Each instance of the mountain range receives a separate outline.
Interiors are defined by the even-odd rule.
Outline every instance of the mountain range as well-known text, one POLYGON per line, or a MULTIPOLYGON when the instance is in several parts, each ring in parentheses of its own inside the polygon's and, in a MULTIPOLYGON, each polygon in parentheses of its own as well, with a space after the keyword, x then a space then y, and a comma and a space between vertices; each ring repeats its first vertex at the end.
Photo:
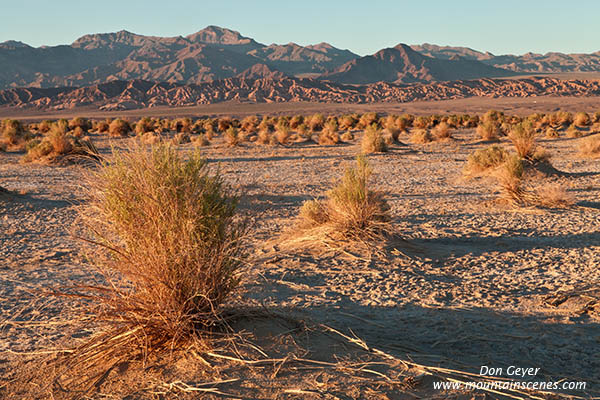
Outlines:
POLYGON ((173 37, 143 36, 126 31, 85 35, 69 45, 33 47, 14 40, 0 43, 0 89, 19 87, 38 87, 42 88, 84 86, 95 85, 117 80, 142 80, 173 83, 194 84, 235 77, 273 77, 283 75, 291 77, 305 77, 345 84, 367 84, 381 81, 392 83, 420 83, 510 76, 517 73, 540 72, 600 71, 600 52, 589 54, 572 54, 550 53, 543 55, 528 53, 522 56, 504 55, 499 56, 462 47, 444 47, 427 44, 410 46, 403 44, 381 50, 372 55, 361 57, 349 50, 339 49, 325 42, 304 47, 294 43, 264 45, 235 31, 215 26, 209 26, 192 35, 173 37))
POLYGON ((467 48, 426 44, 409 46, 402 43, 363 57, 348 50, 339 49, 327 43, 303 46, 294 43, 264 45, 233 30, 211 26, 189 36, 167 37, 145 36, 125 31, 85 35, 69 45, 33 47, 15 40, 0 43, 0 106, 30 107, 62 109, 91 103, 105 109, 123 109, 161 105, 169 106, 199 104, 230 100, 247 101, 282 101, 299 100, 344 102, 403 101, 481 96, 525 96, 546 94, 569 95, 597 95, 597 85, 584 81, 561 81, 545 78, 520 80, 502 79, 525 73, 581 72, 600 71, 600 52, 589 54, 565 54, 559 53, 512 55, 496 55, 467 48))

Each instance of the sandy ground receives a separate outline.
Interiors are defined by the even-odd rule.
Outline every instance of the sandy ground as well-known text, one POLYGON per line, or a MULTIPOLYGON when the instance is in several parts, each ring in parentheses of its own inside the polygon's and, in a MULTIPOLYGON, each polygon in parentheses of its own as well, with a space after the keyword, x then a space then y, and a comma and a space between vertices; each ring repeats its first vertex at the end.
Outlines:
MULTIPOLYGON (((337 146, 299 145, 270 147, 247 143, 237 148, 227 148, 218 140, 202 150, 214 166, 218 165, 230 184, 246 193, 241 209, 256 218, 252 233, 253 262, 247 267, 240 300, 263 306, 271 313, 315 325, 325 324, 347 335, 354 335, 397 360, 411 360, 422 365, 450 368, 477 374, 481 366, 541 368, 532 381, 587 381, 587 390, 569 393, 586 398, 600 395, 600 307, 598 303, 600 282, 600 160, 581 159, 577 154, 578 139, 541 140, 551 153, 554 167, 569 174, 544 178, 562 183, 577 198, 577 206, 566 210, 516 210, 499 206, 493 201, 498 194, 493 183, 484 179, 465 180, 461 172, 469 153, 486 145, 476 141, 473 129, 454 132, 455 141, 425 145, 393 145, 388 153, 368 156, 376 172, 375 186, 386 193, 398 232, 405 240, 384 258, 350 257, 331 252, 281 251, 273 240, 292 226, 302 201, 323 195, 359 151, 359 141, 337 146)), ((77 261, 78 242, 69 234, 82 196, 81 186, 84 166, 59 167, 18 164, 18 154, 1 154, 0 159, 0 185, 19 194, 0 197, 0 305, 4 322, 0 321, 0 382, 27 353, 50 348, 66 335, 58 321, 68 315, 69 307, 49 297, 46 309, 25 308, 39 289, 89 280, 94 273, 77 261), (46 322, 31 325, 30 320, 46 322)), ((419 370, 388 359, 384 372, 402 377, 403 384, 395 386, 368 374, 283 368, 287 372, 268 376, 240 367, 220 370, 222 379, 234 377, 246 381, 219 386, 241 398, 478 398, 483 392, 433 391, 431 378, 413 382, 406 377, 419 375, 419 370)), ((377 363, 381 356, 359 351, 337 336, 314 332, 297 340, 307 356, 326 361, 341 358, 377 363)), ((241 320, 236 327, 251 333, 257 342, 277 353, 287 347, 268 345, 270 335, 283 334, 290 322, 278 324, 269 320, 241 320)), ((110 148, 110 142, 100 137, 98 142, 104 153, 110 148)), ((152 397, 143 390, 130 398, 152 397)), ((164 396, 183 394, 172 388, 164 396)), ((131 139, 113 141, 119 147, 131 139)), ((408 144, 407 135, 399 139, 408 144)))

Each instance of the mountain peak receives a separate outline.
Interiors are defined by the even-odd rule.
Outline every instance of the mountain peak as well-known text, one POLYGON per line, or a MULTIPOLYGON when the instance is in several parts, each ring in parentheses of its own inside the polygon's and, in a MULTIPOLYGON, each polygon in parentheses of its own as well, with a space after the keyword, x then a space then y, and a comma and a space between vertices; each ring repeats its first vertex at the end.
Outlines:
POLYGON ((210 25, 203 29, 186 37, 190 41, 210 44, 233 45, 244 45, 257 43, 252 39, 241 35, 239 32, 225 28, 219 27, 214 25, 210 25))
POLYGON ((2 42, 0 44, 0 48, 7 49, 30 48, 33 48, 27 44, 20 41, 10 40, 6 40, 8 41, 2 42))

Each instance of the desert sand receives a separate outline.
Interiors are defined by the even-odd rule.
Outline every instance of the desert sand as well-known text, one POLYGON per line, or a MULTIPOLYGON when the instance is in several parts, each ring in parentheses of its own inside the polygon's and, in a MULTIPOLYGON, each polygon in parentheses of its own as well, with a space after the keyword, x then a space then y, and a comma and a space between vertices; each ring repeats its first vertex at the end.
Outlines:
MULTIPOLYGON (((473 129, 454 131, 454 140, 424 145, 393 144, 388 152, 367 157, 375 170, 374 187, 384 192, 392 210, 394 226, 401 238, 381 256, 280 249, 277 238, 292 227, 303 201, 323 196, 360 150, 360 139, 336 146, 320 146, 314 143, 268 146, 246 143, 231 149, 219 138, 202 150, 214 169, 219 168, 229 184, 244 194, 240 209, 254 220, 248 248, 253 254, 243 273, 242 290, 229 304, 251 310, 231 322, 232 328, 263 351, 241 350, 237 355, 229 350, 205 358, 212 367, 190 360, 143 373, 124 370, 113 371, 93 398, 194 398, 201 394, 213 398, 321 398, 325 399, 468 398, 502 397, 481 391, 433 390, 433 383, 441 376, 468 380, 468 376, 434 369, 440 367, 477 375, 481 366, 541 368, 534 381, 587 381, 586 391, 562 392, 586 398, 600 395, 598 372, 600 368, 600 235, 597 228, 600 221, 600 160, 582 159, 577 153, 578 138, 541 139, 559 173, 542 178, 562 184, 576 199, 576 205, 566 210, 518 209, 497 203, 498 189, 488 178, 466 179, 461 172, 470 153, 489 144, 478 141, 473 129), (251 365, 219 358, 218 354, 267 361, 251 365), (350 343, 350 338, 360 338, 370 349, 350 343)), ((78 207, 85 201, 81 184, 88 165, 63 167, 19 164, 20 154, 8 153, 0 155, 1 184, 12 193, 0 193, 0 378, 0 396, 4 384, 19 378, 15 368, 35 365, 28 361, 45 357, 66 344, 86 339, 95 327, 73 332, 68 327, 69 316, 77 313, 80 307, 73 300, 39 295, 54 288, 94 281, 95 273, 78 258, 80 243, 72 234, 78 207)), ((103 154, 109 154, 111 147, 126 147, 132 139, 112 139, 92 134, 103 154)), ((192 144, 178 146, 181 152, 190 151, 192 144)), ((409 143, 407 134, 400 135, 400 142, 409 143)), ((511 393, 528 399, 526 393, 511 393)))

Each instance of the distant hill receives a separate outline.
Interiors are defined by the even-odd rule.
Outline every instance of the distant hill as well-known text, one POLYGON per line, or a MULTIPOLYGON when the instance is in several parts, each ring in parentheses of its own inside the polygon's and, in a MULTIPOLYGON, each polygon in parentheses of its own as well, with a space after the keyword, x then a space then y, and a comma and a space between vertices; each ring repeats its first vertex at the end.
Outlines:
POLYGON ((79 88, 19 88, 0 90, 0 107, 12 107, 26 109, 51 110, 76 109, 83 106, 97 108, 101 110, 119 110, 136 109, 160 106, 189 106, 227 101, 250 102, 278 102, 301 101, 347 103, 390 102, 406 102, 418 100, 435 100, 456 99, 476 96, 483 97, 523 97, 548 95, 559 96, 600 96, 600 81, 563 80, 550 78, 506 79, 486 79, 418 84, 398 84, 379 82, 366 85, 348 85, 310 79, 300 79, 281 76, 263 66, 253 68, 240 76, 193 85, 138 80, 126 81, 117 81, 79 88), (255 76, 272 74, 276 77, 256 78, 255 76))
POLYGON ((509 71, 493 67, 478 61, 455 57, 448 59, 433 58, 422 54, 402 43, 394 47, 381 50, 373 55, 362 57, 348 62, 331 73, 325 74, 320 78, 336 82, 351 84, 367 84, 381 81, 397 83, 407 83, 475 79, 485 77, 505 77, 513 74, 509 71))
POLYGON ((536 72, 550 73, 569 72, 596 72, 600 71, 600 51, 589 54, 565 54, 556 52, 552 52, 544 54, 527 53, 519 56, 515 55, 503 55, 497 56, 489 52, 481 52, 465 47, 460 47, 440 46, 428 44, 410 46, 412 49, 430 57, 442 59, 449 59, 455 56, 459 56, 466 59, 477 60, 489 65, 517 72, 525 73, 536 72))

